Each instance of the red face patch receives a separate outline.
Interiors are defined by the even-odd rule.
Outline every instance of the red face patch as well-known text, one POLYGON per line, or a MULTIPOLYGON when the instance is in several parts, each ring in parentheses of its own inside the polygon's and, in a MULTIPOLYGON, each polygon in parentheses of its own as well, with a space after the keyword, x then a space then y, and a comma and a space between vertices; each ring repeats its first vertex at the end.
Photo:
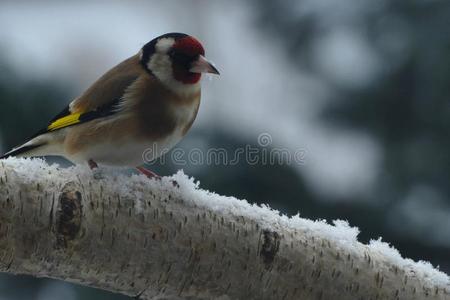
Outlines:
POLYGON ((184 54, 189 56, 204 55, 205 51, 203 47, 200 42, 196 39, 190 36, 179 39, 179 40, 176 41, 172 48, 176 51, 184 54))
POLYGON ((173 68, 173 75, 175 79, 183 83, 188 84, 194 84, 198 82, 201 78, 201 74, 199 73, 193 73, 178 65, 174 65, 173 68))
POLYGON ((173 53, 173 74, 175 79, 186 84, 194 84, 198 82, 201 77, 201 73, 193 73, 189 71, 190 65, 194 59, 195 59, 200 55, 204 55, 205 51, 203 47, 199 41, 191 36, 189 36, 178 39, 172 47, 173 53))

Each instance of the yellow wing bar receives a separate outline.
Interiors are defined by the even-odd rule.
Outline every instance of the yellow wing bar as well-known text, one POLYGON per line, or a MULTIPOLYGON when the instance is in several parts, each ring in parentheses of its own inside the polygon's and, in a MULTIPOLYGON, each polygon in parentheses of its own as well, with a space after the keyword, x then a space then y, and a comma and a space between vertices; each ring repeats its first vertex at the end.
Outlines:
POLYGON ((52 122, 47 128, 48 131, 52 131, 63 128, 69 126, 79 123, 80 123, 80 119, 81 113, 74 113, 60 118, 52 122))

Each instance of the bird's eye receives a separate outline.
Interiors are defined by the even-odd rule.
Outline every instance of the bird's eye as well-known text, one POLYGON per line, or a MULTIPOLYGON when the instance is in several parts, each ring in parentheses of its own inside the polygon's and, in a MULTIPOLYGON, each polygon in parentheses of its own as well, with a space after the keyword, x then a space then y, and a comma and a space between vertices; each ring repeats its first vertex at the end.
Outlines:
POLYGON ((171 57, 176 61, 182 63, 186 63, 190 61, 191 59, 192 58, 183 53, 178 52, 174 52, 173 56, 171 57))
POLYGON ((191 63, 196 59, 196 56, 187 55, 187 54, 182 52, 176 51, 170 51, 168 54, 174 63, 181 65, 186 66, 186 68, 189 68, 191 63))

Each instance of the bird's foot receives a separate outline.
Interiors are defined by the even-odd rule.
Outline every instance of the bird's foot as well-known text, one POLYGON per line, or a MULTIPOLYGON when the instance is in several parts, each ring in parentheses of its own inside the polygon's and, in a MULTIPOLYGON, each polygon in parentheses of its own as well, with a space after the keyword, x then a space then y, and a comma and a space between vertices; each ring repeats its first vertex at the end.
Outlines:
POLYGON ((89 161, 88 159, 88 164, 93 173, 93 178, 97 180, 104 179, 104 175, 101 169, 99 168, 97 163, 91 159, 89 161))
POLYGON ((152 171, 146 168, 142 167, 136 167, 136 169, 150 179, 152 179, 161 180, 161 176, 158 175, 152 171))
MULTIPOLYGON (((161 180, 161 176, 160 176, 152 171, 143 167, 136 167, 137 170, 146 176, 150 179, 152 179, 161 180)), ((173 186, 178 188, 179 186, 179 185, 175 180, 171 180, 173 186)))

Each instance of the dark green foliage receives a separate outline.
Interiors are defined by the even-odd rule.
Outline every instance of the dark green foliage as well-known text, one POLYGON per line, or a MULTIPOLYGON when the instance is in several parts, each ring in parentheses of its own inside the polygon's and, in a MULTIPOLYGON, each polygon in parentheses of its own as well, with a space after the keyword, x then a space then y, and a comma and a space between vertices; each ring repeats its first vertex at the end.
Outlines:
MULTIPOLYGON (((354 201, 363 204, 349 205, 339 201, 337 205, 328 205, 323 202, 314 203, 313 208, 307 208, 312 217, 343 218, 362 229, 362 239, 375 238, 380 235, 399 249, 404 256, 427 259, 447 272, 450 268, 449 247, 441 245, 431 245, 419 231, 409 228, 392 227, 389 217, 394 207, 402 202, 419 188, 426 187, 444 202, 442 210, 450 212, 450 13, 450 3, 446 1, 402 1, 390 0, 381 5, 367 1, 364 5, 349 1, 344 1, 334 8, 328 7, 317 14, 317 4, 315 12, 303 9, 311 2, 263 0, 253 2, 259 13, 256 24, 285 48, 288 59, 301 70, 321 77, 320 69, 310 60, 313 54, 311 46, 315 39, 327 33, 344 28, 357 32, 362 35, 379 58, 382 66, 381 74, 364 86, 347 86, 322 78, 333 91, 322 114, 323 121, 338 129, 353 130, 368 134, 380 145, 383 155, 382 167, 373 193, 361 197, 364 201, 354 201), (357 11, 353 17, 338 17, 344 6, 357 11)), ((432 199, 423 198, 423 206, 434 206, 432 199)), ((305 204, 301 203, 298 209, 303 212, 305 204)), ((450 228, 438 228, 449 232, 450 228)))
POLYGON ((19 77, 10 69, 0 62, 1 75, 0 78, 0 136, 4 151, 22 143, 40 129, 46 127, 47 122, 63 107, 70 101, 69 95, 69 91, 63 87, 60 83, 45 81, 27 80, 19 77))

